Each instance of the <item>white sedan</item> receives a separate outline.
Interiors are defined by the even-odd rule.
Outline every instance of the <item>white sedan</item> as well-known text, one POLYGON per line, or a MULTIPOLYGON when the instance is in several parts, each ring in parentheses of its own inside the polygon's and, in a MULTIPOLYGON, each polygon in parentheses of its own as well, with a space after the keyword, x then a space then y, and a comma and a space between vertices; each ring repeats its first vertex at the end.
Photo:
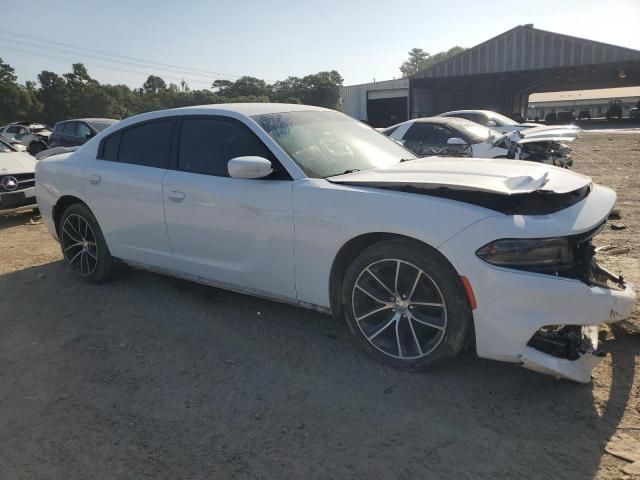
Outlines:
POLYGON ((16 213, 24 211, 33 210, 37 208, 36 200, 35 177, 34 172, 36 163, 36 159, 27 153, 18 149, 4 139, 0 139, 0 215, 16 213))
POLYGON ((566 143, 577 138, 582 129, 558 127, 541 127, 504 134, 466 119, 451 117, 428 117, 409 120, 379 131, 391 137, 419 156, 445 156, 487 158, 507 158, 533 161, 564 167, 572 166, 571 149, 566 143))
POLYGON ((105 130, 75 152, 49 157, 38 162, 36 173, 38 201, 47 227, 60 244, 68 267, 86 281, 97 283, 111 278, 122 263, 343 316, 360 345, 378 359, 397 368, 418 369, 452 357, 467 346, 474 345, 479 356, 516 363, 527 368, 587 383, 592 369, 600 360, 596 326, 629 317, 636 297, 631 285, 596 265, 590 239, 600 231, 616 200, 615 193, 584 176, 547 165, 509 160, 456 159, 419 159, 394 141, 346 115, 322 108, 281 104, 227 104, 158 111, 129 118, 105 130))

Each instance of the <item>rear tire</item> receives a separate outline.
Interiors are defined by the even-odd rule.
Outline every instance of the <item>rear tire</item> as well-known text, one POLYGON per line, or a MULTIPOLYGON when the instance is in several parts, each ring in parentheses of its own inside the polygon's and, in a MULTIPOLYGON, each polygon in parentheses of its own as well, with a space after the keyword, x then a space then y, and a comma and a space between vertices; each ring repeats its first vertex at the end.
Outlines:
POLYGON ((352 333, 366 351, 385 364, 407 370, 418 370, 452 358, 467 345, 471 336, 472 313, 464 288, 456 271, 440 253, 427 246, 404 240, 382 241, 369 247, 357 256, 345 273, 342 295, 342 306, 345 318, 352 333))
POLYGON ((68 207, 63 213, 58 226, 58 234, 64 258, 68 268, 83 280, 89 283, 100 283, 111 279, 117 271, 118 261, 111 255, 101 230, 95 217, 87 206, 79 202, 68 207))

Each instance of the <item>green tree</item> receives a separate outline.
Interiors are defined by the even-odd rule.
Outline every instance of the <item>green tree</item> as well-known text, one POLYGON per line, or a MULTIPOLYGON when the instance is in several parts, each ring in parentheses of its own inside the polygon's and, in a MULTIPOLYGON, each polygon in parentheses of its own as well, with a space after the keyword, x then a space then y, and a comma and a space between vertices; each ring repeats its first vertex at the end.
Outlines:
POLYGON ((51 124, 70 118, 91 117, 123 118, 148 111, 194 105, 231 102, 275 102, 301 103, 336 108, 343 79, 336 70, 315 73, 301 78, 292 76, 271 85, 257 77, 245 76, 235 81, 223 80, 214 81, 211 89, 191 90, 184 80, 178 84, 167 84, 161 77, 151 74, 141 86, 133 90, 125 85, 103 85, 93 78, 82 63, 73 64, 70 72, 61 75, 44 70, 37 75, 38 83, 29 81, 22 85, 18 83, 14 69, 0 59, 0 124, 16 120, 38 121, 51 124))
POLYGON ((156 95, 164 92, 167 88, 165 81, 161 78, 157 76, 150 75, 144 83, 142 87, 142 92, 147 95, 156 95))
POLYGON ((459 54, 465 50, 465 48, 457 46, 455 46, 446 51, 439 52, 435 55, 431 55, 421 48, 413 48, 408 53, 408 59, 399 67, 403 77, 408 77, 426 69, 442 61, 459 54))
POLYGON ((252 76, 244 76, 229 85, 225 85, 218 93, 223 96, 228 98, 256 96, 257 97, 264 96, 268 96, 269 92, 269 88, 265 81, 252 76))
POLYGON ((45 123, 51 124, 69 117, 68 93, 65 79, 53 72, 43 70, 38 76, 40 87, 38 91, 38 100, 43 104, 42 113, 42 118, 45 123))
POLYGON ((335 109, 337 106, 340 95, 339 90, 344 80, 337 71, 333 70, 305 76, 301 80, 302 92, 298 98, 305 104, 318 106, 335 109))
POLYGON ((215 91, 220 95, 226 95, 226 89, 232 86, 233 82, 228 80, 224 80, 218 79, 213 82, 211 88, 215 91))

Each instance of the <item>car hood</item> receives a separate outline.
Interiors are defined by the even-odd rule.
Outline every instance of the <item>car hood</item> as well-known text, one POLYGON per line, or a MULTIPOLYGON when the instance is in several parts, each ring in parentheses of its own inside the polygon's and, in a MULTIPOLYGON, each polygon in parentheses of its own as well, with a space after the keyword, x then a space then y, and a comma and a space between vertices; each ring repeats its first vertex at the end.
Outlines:
POLYGON ((572 135, 573 136, 577 136, 581 133, 582 129, 574 125, 567 125, 565 126, 537 126, 532 128, 528 128, 519 132, 523 136, 528 137, 549 135, 566 136, 572 135))
POLYGON ((0 175, 28 173, 34 173, 35 167, 37 160, 29 154, 20 152, 12 152, 10 153, 0 153, 0 175))
POLYGON ((396 164, 386 168, 375 168, 332 177, 326 179, 334 183, 388 188, 399 187, 410 187, 424 190, 443 188, 449 189, 492 193, 506 195, 540 192, 565 193, 572 192, 590 184, 591 178, 567 170, 540 163, 502 159, 450 158, 429 157, 396 164))
POLYGON ((570 142, 578 138, 582 130, 578 127, 574 126, 559 127, 549 126, 544 126, 511 132, 493 140, 494 144, 498 142, 504 137, 508 137, 511 142, 522 144, 537 142, 548 142, 552 141, 559 142, 570 142))

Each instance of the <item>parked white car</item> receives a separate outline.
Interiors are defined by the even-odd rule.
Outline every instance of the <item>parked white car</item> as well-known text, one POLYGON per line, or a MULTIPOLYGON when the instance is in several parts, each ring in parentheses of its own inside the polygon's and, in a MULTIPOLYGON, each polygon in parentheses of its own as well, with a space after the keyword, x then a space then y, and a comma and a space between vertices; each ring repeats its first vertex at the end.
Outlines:
POLYGON ((2 215, 35 209, 37 208, 34 172, 37 161, 28 153, 19 151, 7 141, 0 139, 0 215, 2 215))
POLYGON ((565 129, 561 127, 548 128, 544 127, 512 132, 505 134, 468 120, 452 117, 429 117, 410 120, 382 130, 382 132, 405 146, 418 156, 442 156, 488 158, 507 158, 534 161, 567 168, 572 165, 571 150, 567 143, 578 137, 581 129, 565 129))
POLYGON ((509 160, 457 159, 419 159, 394 141, 346 115, 322 108, 281 104, 227 104, 158 111, 126 119, 97 135, 75 152, 41 159, 36 168, 37 194, 44 222, 60 244, 68 267, 87 282, 103 282, 112 276, 120 262, 225 288, 329 312, 344 317, 358 342, 377 359, 395 367, 417 369, 451 357, 474 343, 479 356, 520 364, 527 368, 582 382, 589 382, 591 369, 602 359, 597 348, 597 324, 616 322, 629 316, 636 298, 632 286, 596 265, 590 241, 602 228, 617 198, 614 192, 570 171, 541 164, 509 160))

